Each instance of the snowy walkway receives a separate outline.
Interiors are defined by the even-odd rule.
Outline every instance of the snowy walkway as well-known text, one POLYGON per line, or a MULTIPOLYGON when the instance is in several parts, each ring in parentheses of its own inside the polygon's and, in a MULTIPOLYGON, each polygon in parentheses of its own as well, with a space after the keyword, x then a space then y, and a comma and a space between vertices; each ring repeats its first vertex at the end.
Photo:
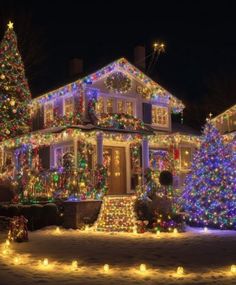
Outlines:
MULTIPOLYGON (((160 238, 150 234, 105 234, 90 232, 83 232, 71 230, 64 231, 60 234, 55 234, 55 228, 30 233, 30 242, 19 244, 11 244, 12 253, 6 255, 0 254, 0 285, 17 284, 85 284, 115 284, 119 285, 126 284, 151 284, 236 284, 236 275, 229 272, 230 264, 236 264, 236 232, 218 231, 210 231, 206 234, 202 231, 191 231, 180 234, 161 234, 160 238), (179 277, 175 274, 177 266, 184 266, 185 275, 179 277), (38 260, 48 258, 49 262, 49 267, 38 266, 38 260), (70 264, 74 259, 78 259, 78 270, 72 271, 70 264), (145 263, 147 267, 147 273, 140 273, 138 269, 141 263, 145 263), (15 256, 21 254, 20 265, 13 264, 15 256), (104 263, 109 264, 111 269, 108 273, 104 273, 103 268, 104 263)), ((5 234, 0 233, 0 243, 5 241, 5 234)))

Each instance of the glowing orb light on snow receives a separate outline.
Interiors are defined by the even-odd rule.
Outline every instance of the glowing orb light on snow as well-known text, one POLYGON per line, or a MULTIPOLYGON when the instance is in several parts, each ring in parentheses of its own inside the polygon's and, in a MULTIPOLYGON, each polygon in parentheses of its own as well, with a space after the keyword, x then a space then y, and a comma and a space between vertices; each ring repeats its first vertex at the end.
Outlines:
POLYGON ((73 260, 71 264, 71 266, 72 270, 76 270, 78 268, 78 264, 77 260, 73 260))
POLYGON ((49 264, 49 262, 47 258, 44 259, 42 265, 43 263, 43 266, 47 267, 49 264))
POLYGON ((21 262, 20 257, 16 256, 17 257, 14 257, 13 261, 15 265, 16 265, 20 264, 20 260, 21 262))
POLYGON ((58 227, 56 227, 55 233, 57 234, 61 234, 62 233, 60 228, 58 227))
POLYGON ((104 272, 109 272, 110 267, 109 266, 108 264, 105 264, 103 267, 104 272))
POLYGON ((139 271, 143 273, 146 272, 147 269, 145 264, 140 264, 139 270, 141 270, 139 271))
POLYGON ((176 234, 178 233, 178 230, 175 228, 174 227, 173 233, 176 234))
POLYGON ((231 265, 230 271, 232 272, 230 273, 236 273, 236 265, 231 265))
POLYGON ((159 237, 160 237, 160 230, 157 230, 156 232, 156 236, 159 237))
POLYGON ((181 275, 180 276, 184 274, 184 268, 180 266, 177 268, 176 274, 177 272, 177 275, 181 275))
POLYGON ((4 255, 7 255, 9 253, 7 249, 5 247, 2 251, 3 256, 4 255))
POLYGON ((207 233, 208 232, 208 228, 206 227, 204 227, 204 232, 207 233))

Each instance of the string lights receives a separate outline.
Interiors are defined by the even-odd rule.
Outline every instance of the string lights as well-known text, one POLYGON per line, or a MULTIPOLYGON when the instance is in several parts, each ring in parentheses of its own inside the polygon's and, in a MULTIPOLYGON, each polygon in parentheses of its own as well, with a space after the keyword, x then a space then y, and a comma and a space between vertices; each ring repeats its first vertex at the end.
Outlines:
POLYGON ((104 196, 103 203, 97 220, 94 227, 97 231, 120 232, 133 232, 133 229, 136 224, 136 217, 134 209, 136 198, 135 196, 104 196))

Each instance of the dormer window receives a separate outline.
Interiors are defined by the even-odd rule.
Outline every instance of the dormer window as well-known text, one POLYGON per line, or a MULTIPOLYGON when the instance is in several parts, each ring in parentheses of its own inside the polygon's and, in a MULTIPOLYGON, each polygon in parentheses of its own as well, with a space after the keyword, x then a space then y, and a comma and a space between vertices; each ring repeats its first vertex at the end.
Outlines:
POLYGON ((168 108, 166 107, 158 106, 154 106, 153 104, 152 109, 152 123, 153 125, 165 128, 168 128, 169 124, 168 108))
POLYGON ((108 98, 107 101, 107 113, 113 113, 113 98, 108 98))
POLYGON ((104 97, 101 97, 101 95, 98 99, 96 106, 96 112, 99 113, 104 113, 104 97))
POLYGON ((133 116, 134 114, 133 102, 127 101, 126 104, 126 113, 133 116))
POLYGON ((118 100, 117 103, 117 113, 125 113, 125 107, 124 100, 118 100))
POLYGON ((53 102, 49 102, 45 104, 44 109, 44 121, 45 125, 49 125, 52 122, 54 118, 53 109, 53 102))
POLYGON ((72 116, 74 111, 74 98, 71 96, 64 99, 64 114, 67 118, 72 116))

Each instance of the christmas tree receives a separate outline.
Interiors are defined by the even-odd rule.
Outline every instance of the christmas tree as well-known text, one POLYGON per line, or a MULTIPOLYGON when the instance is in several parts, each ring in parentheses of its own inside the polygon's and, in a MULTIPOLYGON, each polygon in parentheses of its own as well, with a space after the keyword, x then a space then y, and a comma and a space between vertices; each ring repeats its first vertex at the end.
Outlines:
POLYGON ((183 192, 184 207, 189 216, 189 221, 196 225, 222 228, 236 228, 236 187, 235 180, 236 176, 235 171, 235 161, 232 148, 232 144, 225 144, 224 146, 223 138, 217 129, 212 124, 209 119, 205 126, 203 139, 199 150, 195 152, 192 164, 191 172, 187 177, 185 183, 185 188, 183 192))
POLYGON ((6 139, 12 137, 23 134, 29 130, 30 119, 30 115, 28 109, 28 104, 31 96, 28 84, 25 75, 24 66, 17 45, 17 38, 15 33, 13 29, 13 23, 9 21, 8 27, 6 31, 2 41, 0 45, 0 140, 6 139))

